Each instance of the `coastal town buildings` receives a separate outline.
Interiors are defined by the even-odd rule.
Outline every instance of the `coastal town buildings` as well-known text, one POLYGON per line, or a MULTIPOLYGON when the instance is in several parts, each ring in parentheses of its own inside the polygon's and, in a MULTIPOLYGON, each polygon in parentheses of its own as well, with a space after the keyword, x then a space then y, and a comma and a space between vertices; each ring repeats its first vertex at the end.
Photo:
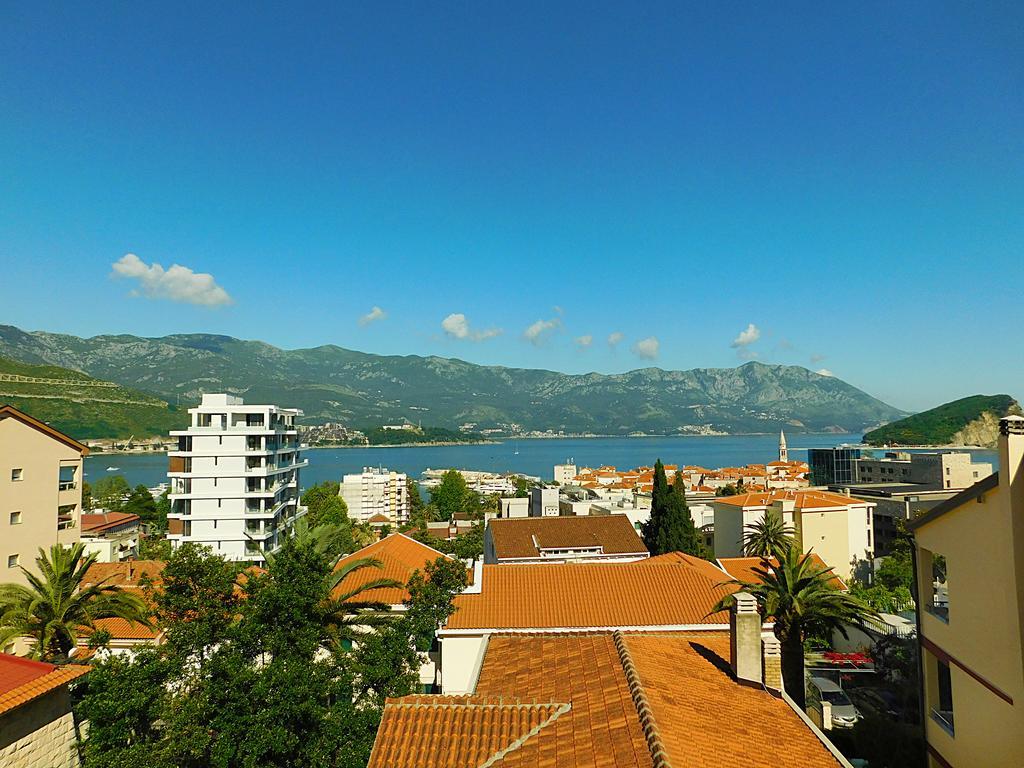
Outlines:
POLYGON ((856 479, 856 468, 855 461, 861 457, 861 449, 843 445, 830 448, 808 448, 809 481, 812 486, 829 486, 835 484, 853 483, 856 479))
POLYGON ((560 515, 559 506, 559 489, 556 487, 538 486, 530 487, 529 494, 529 515, 532 517, 554 517, 560 515))
POLYGON ((874 556, 873 535, 873 513, 875 503, 832 492, 810 489, 811 490, 758 492, 717 498, 713 501, 714 513, 714 550, 717 558, 741 557, 743 537, 770 510, 793 528, 796 538, 804 552, 814 552, 843 579, 850 578, 861 563, 870 562, 874 556))
POLYGON ((339 494, 348 506, 348 516, 358 522, 369 522, 379 525, 397 525, 408 521, 410 509, 406 474, 392 471, 382 467, 364 467, 362 472, 344 475, 340 484, 339 494))
POLYGON ((567 485, 573 483, 577 473, 577 468, 575 463, 571 459, 562 464, 554 465, 553 475, 554 482, 559 485, 567 485))
MULTIPOLYGON (((97 651, 89 647, 92 631, 83 629, 78 635, 76 648, 72 656, 77 660, 84 660, 96 656, 103 658, 110 656, 130 655, 141 647, 162 644, 165 636, 163 630, 155 624, 148 626, 118 618, 101 618, 94 621, 95 631, 105 632, 108 638, 103 648, 97 651)), ((131 560, 116 562, 96 562, 89 567, 82 582, 84 588, 101 583, 131 592, 147 600, 147 587, 158 587, 166 562, 157 560, 131 560)))
POLYGON ((629 519, 624 515, 530 517, 518 519, 497 519, 489 522, 484 534, 484 563, 631 562, 649 557, 649 553, 629 519))
POLYGON ((54 544, 72 545, 80 539, 79 519, 82 512, 83 457, 88 453, 87 446, 10 405, 0 407, 0 583, 26 583, 22 567, 34 572, 39 549, 47 550, 54 544))
POLYGON ((882 458, 862 457, 854 461, 857 483, 906 483, 948 490, 966 488, 993 473, 991 463, 974 463, 970 453, 958 451, 938 452, 886 452, 882 458))
POLYGON ((96 554, 98 562, 117 562, 137 558, 139 553, 140 534, 140 519, 138 515, 120 512, 85 513, 80 517, 81 539, 87 554, 96 554))
POLYGON ((60 666, 0 653, 0 765, 4 768, 77 768, 80 764, 78 749, 78 731, 73 714, 69 685, 89 672, 89 666, 69 664, 60 666))
POLYGON ((299 504, 299 472, 308 463, 302 458, 295 423, 300 410, 268 405, 246 405, 241 398, 225 394, 204 394, 200 405, 188 410, 191 422, 188 429, 170 432, 178 441, 177 449, 168 453, 171 510, 168 516, 168 539, 175 548, 186 542, 199 542, 229 560, 263 563, 266 553, 276 551, 282 534, 304 510, 299 504))
POLYGON ((914 538, 925 732, 930 765, 935 768, 983 765, 1001 768, 1024 765, 1024 535, 1024 416, 1008 416, 999 421, 999 470, 907 524, 914 538))

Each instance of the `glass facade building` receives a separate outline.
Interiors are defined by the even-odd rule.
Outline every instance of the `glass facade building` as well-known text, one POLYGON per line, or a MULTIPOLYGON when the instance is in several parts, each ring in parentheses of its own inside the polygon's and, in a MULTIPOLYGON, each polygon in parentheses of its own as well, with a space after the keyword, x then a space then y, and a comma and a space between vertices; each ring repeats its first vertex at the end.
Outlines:
POLYGON ((856 467, 854 462, 861 457, 861 448, 836 447, 834 448, 814 448, 808 449, 808 461, 810 472, 810 481, 812 485, 850 484, 856 482, 856 467))

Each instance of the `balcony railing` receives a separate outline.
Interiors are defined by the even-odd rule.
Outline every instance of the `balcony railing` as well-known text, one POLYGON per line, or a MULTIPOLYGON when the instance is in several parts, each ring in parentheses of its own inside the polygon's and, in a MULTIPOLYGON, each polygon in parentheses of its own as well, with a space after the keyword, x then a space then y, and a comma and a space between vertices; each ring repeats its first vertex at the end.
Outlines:
POLYGON ((58 491, 64 491, 73 490, 77 487, 77 483, 73 480, 69 480, 67 481, 59 481, 58 486, 58 491))

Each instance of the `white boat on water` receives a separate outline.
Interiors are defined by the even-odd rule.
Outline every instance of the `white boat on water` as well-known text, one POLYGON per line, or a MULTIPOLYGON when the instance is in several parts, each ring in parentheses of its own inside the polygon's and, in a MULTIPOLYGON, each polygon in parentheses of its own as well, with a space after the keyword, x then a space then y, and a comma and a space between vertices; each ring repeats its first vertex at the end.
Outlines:
POLYGON ((108 466, 106 469, 107 472, 117 471, 121 468, 113 466, 108 466))

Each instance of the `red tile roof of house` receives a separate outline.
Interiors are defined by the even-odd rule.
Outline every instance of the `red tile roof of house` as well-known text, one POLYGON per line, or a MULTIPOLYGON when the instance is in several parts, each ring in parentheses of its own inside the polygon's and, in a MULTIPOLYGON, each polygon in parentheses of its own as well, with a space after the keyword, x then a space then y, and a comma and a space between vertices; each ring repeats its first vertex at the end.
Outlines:
POLYGON ((82 533, 103 533, 123 525, 140 522, 140 517, 135 514, 116 512, 107 512, 103 513, 91 513, 81 514, 80 525, 82 533))
POLYGON ((454 601, 457 609, 442 630, 491 629, 556 629, 699 625, 723 625, 729 622, 724 612, 708 615, 718 600, 732 590, 720 584, 728 579, 710 576, 711 564, 701 565, 683 560, 669 561, 658 559, 621 563, 500 564, 483 566, 481 592, 458 595, 454 601))
POLYGON ((625 515, 615 515, 587 516, 530 517, 491 520, 488 527, 498 559, 540 558, 542 549, 557 549, 601 547, 604 555, 647 555, 647 550, 633 525, 625 515))
MULTIPOLYGON (((337 593, 347 592, 369 582, 381 579, 390 579, 405 584, 415 571, 424 569, 426 565, 447 555, 401 533, 394 533, 342 559, 334 569, 337 570, 352 562, 366 558, 378 559, 382 564, 382 568, 369 567, 360 569, 348 575, 337 587, 337 593)), ((393 605, 401 604, 409 596, 405 588, 374 588, 359 595, 355 600, 377 602, 393 605)))
POLYGON ((114 563, 93 563, 86 572, 83 582, 83 586, 101 583, 126 588, 141 588, 143 578, 147 577, 157 583, 166 563, 162 560, 131 560, 114 563))
POLYGON ((869 502, 832 492, 819 490, 798 490, 787 489, 767 492, 754 492, 716 498, 713 503, 746 508, 751 507, 764 507, 775 501, 794 501, 796 509, 830 509, 868 504, 869 502))
POLYGON ((74 665, 59 666, 0 653, 0 716, 49 692, 89 672, 89 667, 74 665))
POLYGON ((499 765, 508 768, 568 767, 647 768, 655 766, 835 768, 839 763, 787 703, 761 688, 738 684, 729 671, 729 636, 722 634, 692 633, 614 633, 496 636, 489 641, 474 695, 466 697, 414 696, 387 700, 368 768, 411 768, 423 766, 454 768, 499 765))

